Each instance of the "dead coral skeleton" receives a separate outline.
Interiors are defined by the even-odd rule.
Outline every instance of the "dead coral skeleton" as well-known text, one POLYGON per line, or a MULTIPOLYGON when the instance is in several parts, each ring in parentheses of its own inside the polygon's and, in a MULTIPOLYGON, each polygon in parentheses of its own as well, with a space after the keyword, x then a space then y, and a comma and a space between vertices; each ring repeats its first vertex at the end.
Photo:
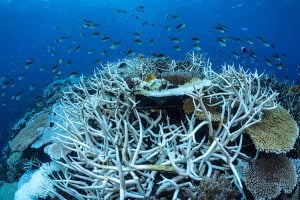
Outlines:
MULTIPOLYGON (((161 112, 154 117, 149 114, 149 110, 138 108, 140 102, 122 75, 124 71, 137 77, 137 73, 144 67, 143 60, 132 60, 126 64, 125 69, 120 69, 120 63, 110 64, 101 71, 97 71, 88 81, 84 80, 69 90, 64 92, 64 96, 58 106, 60 111, 55 113, 62 119, 56 125, 62 130, 57 133, 56 141, 71 152, 67 155, 62 155, 62 159, 54 160, 60 164, 62 170, 51 175, 51 181, 58 190, 80 199, 113 199, 118 197, 122 199, 130 198, 139 199, 149 198, 154 194, 159 196, 166 192, 172 192, 172 199, 179 199, 181 188, 188 187, 198 187, 193 183, 211 175, 217 170, 226 174, 226 178, 234 183, 242 193, 242 186, 241 180, 236 164, 242 159, 251 159, 241 151, 243 140, 243 133, 246 128, 262 120, 262 110, 277 108, 276 95, 271 89, 262 88, 260 84, 260 76, 257 72, 251 73, 240 68, 236 70, 233 65, 224 66, 222 73, 218 74, 212 70, 210 62, 202 59, 191 53, 189 59, 191 64, 185 70, 190 72, 194 70, 200 71, 205 78, 211 82, 184 94, 192 98, 195 110, 191 115, 185 115, 183 120, 179 123, 172 123, 171 116, 164 117, 161 112), (211 114, 203 102, 208 99, 212 106, 221 106, 221 119, 216 126, 211 119, 211 114), (203 112, 207 119, 199 122, 196 116, 197 112, 203 112), (199 139, 199 131, 207 132, 199 139)), ((56 191, 51 191, 61 199, 65 199, 56 191)), ((143 79, 141 78, 135 83, 140 84, 143 79)), ((175 61, 170 65, 175 68, 175 61)))

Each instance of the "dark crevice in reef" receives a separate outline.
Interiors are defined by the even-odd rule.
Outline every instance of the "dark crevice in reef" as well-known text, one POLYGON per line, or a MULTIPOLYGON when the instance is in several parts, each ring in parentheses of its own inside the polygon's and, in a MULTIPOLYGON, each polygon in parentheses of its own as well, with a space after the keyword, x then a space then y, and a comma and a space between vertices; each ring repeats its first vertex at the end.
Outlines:
POLYGON ((147 97, 139 95, 136 96, 136 101, 139 102, 137 106, 138 111, 139 110, 148 110, 150 111, 150 115, 153 119, 154 118, 158 116, 160 112, 164 115, 163 120, 167 116, 169 116, 170 122, 170 123, 174 123, 176 124, 181 123, 181 122, 186 120, 184 111, 182 107, 183 107, 183 100, 186 99, 182 96, 173 96, 161 98, 162 97, 147 97))

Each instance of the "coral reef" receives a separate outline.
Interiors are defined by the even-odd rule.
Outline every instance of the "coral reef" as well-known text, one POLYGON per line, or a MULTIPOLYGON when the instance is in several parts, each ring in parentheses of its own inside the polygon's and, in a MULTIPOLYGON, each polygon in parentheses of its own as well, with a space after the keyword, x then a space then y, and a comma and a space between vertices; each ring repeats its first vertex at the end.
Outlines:
MULTIPOLYGON (((243 147, 251 141, 245 132, 258 125, 264 125, 266 120, 276 119, 272 114, 269 119, 266 113, 278 110, 277 93, 261 82, 262 75, 229 65, 224 65, 221 72, 214 71, 209 60, 190 52, 184 61, 152 58, 135 58, 109 63, 100 70, 96 70, 92 77, 83 77, 66 87, 59 85, 62 91, 47 92, 52 98, 46 123, 39 128, 39 136, 30 142, 23 150, 38 151, 43 160, 38 162, 27 154, 22 156, 28 160, 26 171, 30 177, 28 182, 21 185, 15 197, 20 196, 24 191, 28 191, 30 181, 37 182, 35 192, 29 198, 52 196, 59 199, 165 199, 182 199, 188 197, 192 199, 233 199, 246 196, 243 180, 250 191, 247 181, 254 175, 259 179, 264 177, 257 167, 253 170, 250 166, 258 166, 261 159, 258 150, 254 158, 243 147), (253 163, 244 169, 246 179, 241 172, 245 163, 253 163), (36 168, 38 175, 34 175, 36 168), (50 167, 55 162, 55 167, 50 167), (46 190, 44 182, 48 186, 46 190), (45 163, 51 161, 50 165, 45 163)), ((278 188, 290 193, 291 187, 282 187, 278 188)), ((291 149, 294 141, 281 141, 288 142, 291 149)), ((280 182, 290 181, 288 176, 280 182)), ((15 145, 17 149, 21 145, 15 145)))

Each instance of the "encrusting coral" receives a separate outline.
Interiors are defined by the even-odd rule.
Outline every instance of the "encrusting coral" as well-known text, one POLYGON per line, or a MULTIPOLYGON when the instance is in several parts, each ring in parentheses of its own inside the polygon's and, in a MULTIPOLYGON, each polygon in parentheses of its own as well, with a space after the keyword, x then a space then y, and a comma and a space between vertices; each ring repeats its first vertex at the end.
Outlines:
POLYGON ((255 145, 258 150, 268 152, 280 154, 281 153, 285 153, 292 149, 297 138, 299 133, 299 129, 297 123, 292 116, 287 110, 280 106, 279 105, 276 109, 263 111, 264 115, 261 122, 249 127, 244 131, 249 134, 255 145))
POLYGON ((26 123, 26 125, 10 143, 10 147, 12 151, 17 151, 21 152, 23 151, 35 141, 40 135, 39 128, 46 126, 48 120, 48 116, 49 114, 46 110, 46 112, 43 111, 33 116, 33 117, 30 121, 26 123))

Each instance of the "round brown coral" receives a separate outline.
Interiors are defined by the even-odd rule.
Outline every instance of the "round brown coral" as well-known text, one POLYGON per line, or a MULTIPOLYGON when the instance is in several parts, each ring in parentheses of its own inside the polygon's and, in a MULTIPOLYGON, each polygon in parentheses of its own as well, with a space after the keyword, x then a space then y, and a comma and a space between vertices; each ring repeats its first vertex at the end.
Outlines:
POLYGON ((182 72, 178 71, 180 72, 163 72, 161 75, 162 78, 166 80, 175 85, 182 85, 188 82, 193 78, 195 77, 192 73, 186 72, 182 72))
POLYGON ((282 190, 287 194, 291 193, 295 187, 297 183, 297 179, 296 168, 292 160, 287 158, 284 156, 278 156, 271 158, 262 158, 255 161, 242 170, 245 177, 245 184, 248 190, 251 192, 255 199, 260 199, 275 198, 279 195, 282 190))
POLYGON ((280 106, 277 108, 272 110, 268 110, 264 111, 264 113, 262 121, 250 127, 246 128, 245 133, 249 134, 255 145, 258 150, 262 151, 275 153, 279 154, 281 153, 285 153, 292 149, 298 135, 299 130, 296 122, 291 115, 287 110, 280 106))

